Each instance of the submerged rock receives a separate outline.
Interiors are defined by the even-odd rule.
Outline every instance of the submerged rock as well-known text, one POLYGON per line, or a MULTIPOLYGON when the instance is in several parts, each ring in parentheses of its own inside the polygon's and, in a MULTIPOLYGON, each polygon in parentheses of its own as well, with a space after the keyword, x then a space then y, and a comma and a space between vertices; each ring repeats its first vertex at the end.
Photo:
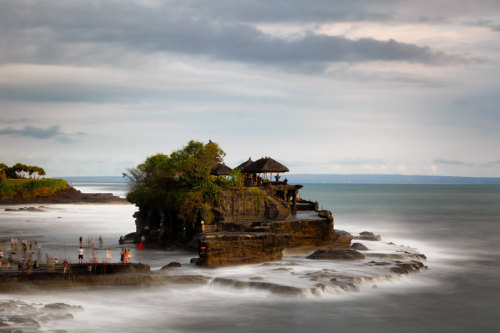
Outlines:
POLYGON ((353 243, 350 247, 351 249, 364 251, 368 250, 368 249, 364 244, 358 243, 353 243))
POLYGON ((391 267, 391 272, 399 274, 407 274, 410 272, 415 271, 419 271, 428 267, 423 264, 423 263, 416 261, 413 261, 409 262, 397 262, 395 267, 391 267))
POLYGON ((12 212, 21 211, 26 212, 24 211, 33 212, 45 212, 47 207, 41 206, 39 207, 24 207, 16 209, 14 208, 5 208, 4 210, 7 212, 12 212))
POLYGON ((182 267, 182 265, 178 262, 170 262, 170 263, 161 268, 161 270, 163 270, 173 268, 182 267))
POLYGON ((341 260, 357 260, 366 258, 362 253, 352 249, 328 249, 324 250, 320 250, 316 251, 307 257, 307 259, 320 259, 341 260))
POLYGON ((381 240, 381 236, 379 235, 375 235, 374 233, 366 231, 359 233, 359 236, 353 237, 356 239, 372 241, 379 241, 381 240))
POLYGON ((79 306, 73 306, 68 304, 62 303, 52 303, 50 304, 46 304, 42 309, 42 310, 47 311, 58 311, 62 312, 78 310, 81 311, 83 310, 83 307, 79 306))
POLYGON ((304 289, 291 286, 283 285, 275 283, 266 282, 248 281, 244 281, 228 278, 216 277, 212 282, 212 284, 224 286, 228 286, 232 287, 236 289, 244 289, 248 288, 265 290, 269 291, 274 294, 287 295, 292 296, 296 296, 304 293, 304 289))

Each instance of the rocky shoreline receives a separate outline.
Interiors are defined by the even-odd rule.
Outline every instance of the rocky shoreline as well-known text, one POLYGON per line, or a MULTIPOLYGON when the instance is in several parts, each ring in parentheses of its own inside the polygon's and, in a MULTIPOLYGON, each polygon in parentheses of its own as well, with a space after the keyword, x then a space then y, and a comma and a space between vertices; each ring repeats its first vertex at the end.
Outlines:
POLYGON ((317 295, 330 291, 357 291, 362 284, 390 280, 399 276, 428 269, 424 263, 426 256, 415 249, 378 240, 379 241, 367 241, 371 244, 380 243, 371 249, 360 243, 355 243, 346 249, 328 248, 305 252, 301 254, 286 255, 282 260, 270 261, 251 265, 256 274, 244 277, 227 275, 224 267, 206 269, 195 266, 196 257, 187 263, 172 262, 159 270, 151 271, 149 265, 133 263, 127 264, 114 263, 110 264, 70 264, 69 273, 64 274, 61 267, 50 272, 44 266, 29 273, 18 271, 0 271, 0 292, 15 291, 21 292, 45 289, 54 290, 71 288, 122 287, 126 286, 147 287, 170 285, 199 285, 222 286, 240 289, 258 289, 288 296, 298 296, 317 295), (271 270, 275 276, 265 280, 258 274, 259 270, 267 271, 271 270), (318 263, 313 270, 302 271, 295 269, 313 262, 318 263), (339 265, 346 266, 341 270, 331 268, 339 265), (359 273, 365 269, 369 269, 369 274, 359 273), (291 283, 290 278, 297 280, 291 283))
POLYGON ((86 204, 130 204, 125 199, 115 196, 111 193, 84 193, 72 187, 69 187, 63 190, 60 190, 48 196, 40 196, 29 198, 17 197, 10 199, 0 200, 0 205, 36 204, 75 204, 79 203, 86 204))

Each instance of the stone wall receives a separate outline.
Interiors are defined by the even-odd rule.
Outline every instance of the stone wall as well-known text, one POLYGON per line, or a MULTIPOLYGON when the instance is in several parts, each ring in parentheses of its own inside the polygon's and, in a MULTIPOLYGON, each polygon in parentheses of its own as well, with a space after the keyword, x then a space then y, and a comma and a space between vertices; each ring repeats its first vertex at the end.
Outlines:
POLYGON ((254 188, 246 189, 235 189, 225 190, 221 192, 217 205, 214 209, 217 221, 252 221, 270 219, 285 219, 289 217, 291 213, 291 209, 290 205, 280 200, 275 198, 271 195, 270 190, 254 188))
POLYGON ((335 232, 333 228, 333 219, 323 219, 319 220, 305 220, 277 222, 273 222, 269 223, 269 232, 288 234, 290 239, 287 247, 308 246, 312 246, 318 243, 322 243, 332 241, 335 237, 335 232))

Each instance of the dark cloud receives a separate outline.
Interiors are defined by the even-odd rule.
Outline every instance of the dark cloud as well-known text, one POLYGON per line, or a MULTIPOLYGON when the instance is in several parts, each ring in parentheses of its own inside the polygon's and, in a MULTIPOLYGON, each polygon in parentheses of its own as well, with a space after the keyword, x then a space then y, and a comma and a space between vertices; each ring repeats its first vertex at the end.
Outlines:
POLYGON ((61 131, 59 125, 56 125, 45 128, 30 126, 26 126, 20 129, 15 129, 10 127, 2 129, 0 129, 0 136, 7 136, 11 135, 15 136, 19 136, 38 139, 54 139, 62 143, 71 143, 75 142, 72 136, 80 136, 85 134, 83 132, 79 132, 75 134, 71 134, 65 133, 61 131))
POLYGON ((480 19, 468 23, 468 25, 472 26, 483 27, 491 30, 496 32, 500 32, 500 23, 496 23, 490 20, 480 19))
POLYGON ((480 166, 487 167, 500 167, 500 160, 496 161, 492 161, 487 163, 485 163, 480 166))
POLYGON ((450 160, 438 158, 434 160, 434 163, 439 164, 451 165, 460 166, 474 166, 475 164, 467 162, 456 160, 450 160))
POLYGON ((394 18, 394 11, 388 9, 394 1, 388 0, 380 0, 375 4, 369 0, 278 0, 268 1, 246 0, 214 0, 210 1, 202 0, 177 0, 169 2, 184 13, 197 13, 202 17, 210 17, 215 19, 227 21, 252 22, 317 22, 350 21, 386 21, 394 18))
MULTIPOLYGON (((194 1, 188 2, 191 6, 179 4, 180 10, 170 2, 168 6, 153 8, 126 1, 118 4, 114 1, 102 2, 92 5, 84 5, 80 2, 69 2, 62 6, 60 2, 42 1, 16 1, 3 8, 0 15, 0 38, 8 41, 9 46, 0 56, 0 62, 43 62, 66 63, 92 60, 97 62, 103 57, 108 63, 116 54, 106 54, 112 50, 121 55, 125 52, 154 53, 178 53, 231 61, 268 64, 279 66, 296 67, 303 71, 321 71, 325 64, 333 62, 398 61, 435 65, 446 64, 465 60, 457 56, 450 55, 422 46, 390 40, 382 41, 371 38, 349 39, 344 37, 311 33, 292 39, 274 36, 263 32, 254 26, 229 20, 221 21, 206 19, 203 14, 208 7, 194 1)), ((281 8, 292 17, 296 16, 314 21, 326 14, 318 7, 298 1, 288 7, 286 1, 276 1, 274 13, 281 8)), ((245 5, 254 9, 249 12, 267 12, 268 2, 259 2, 253 5, 245 0, 245 5)), ((237 5, 215 0, 215 9, 223 3, 236 11, 237 5)), ((336 2, 331 7, 334 12, 343 8, 336 2)), ((238 19, 238 13, 225 15, 238 19)))

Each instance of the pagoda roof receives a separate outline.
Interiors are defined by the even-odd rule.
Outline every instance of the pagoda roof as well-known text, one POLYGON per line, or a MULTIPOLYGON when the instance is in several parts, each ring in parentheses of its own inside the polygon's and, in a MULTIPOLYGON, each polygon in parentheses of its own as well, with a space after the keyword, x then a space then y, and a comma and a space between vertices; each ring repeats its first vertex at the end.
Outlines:
POLYGON ((285 166, 270 157, 266 157, 260 159, 245 167, 241 172, 248 173, 265 173, 267 172, 272 173, 276 173, 289 172, 289 169, 285 166))
POLYGON ((210 174, 212 175, 219 176, 228 175, 231 173, 232 169, 224 164, 225 163, 218 163, 217 165, 212 168, 210 174))
POLYGON ((240 169, 242 170, 251 164, 254 163, 249 156, 249 159, 246 161, 242 163, 236 167, 234 168, 236 169, 240 169))

